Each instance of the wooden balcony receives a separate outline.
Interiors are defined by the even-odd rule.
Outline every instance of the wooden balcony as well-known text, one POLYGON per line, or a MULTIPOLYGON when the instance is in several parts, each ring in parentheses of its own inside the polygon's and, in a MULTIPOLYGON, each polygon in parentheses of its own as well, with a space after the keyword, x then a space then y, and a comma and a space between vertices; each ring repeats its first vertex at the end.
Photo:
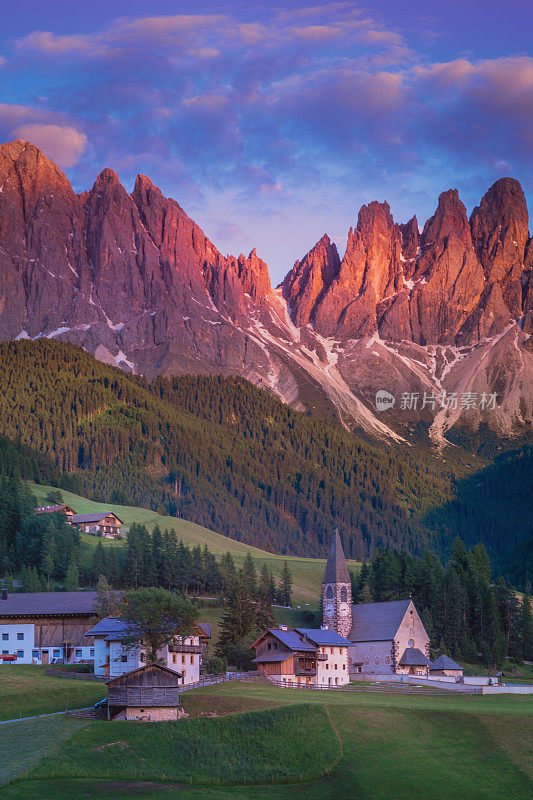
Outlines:
POLYGON ((329 656, 325 653, 319 653, 316 655, 316 659, 319 661, 327 661, 328 657, 329 656))
POLYGON ((314 668, 308 668, 299 667, 295 668, 294 673, 297 676, 316 676, 317 672, 316 667, 314 668))
POLYGON ((172 653, 181 653, 202 654, 204 651, 204 647, 201 645, 193 645, 173 644, 168 645, 168 651, 172 653))

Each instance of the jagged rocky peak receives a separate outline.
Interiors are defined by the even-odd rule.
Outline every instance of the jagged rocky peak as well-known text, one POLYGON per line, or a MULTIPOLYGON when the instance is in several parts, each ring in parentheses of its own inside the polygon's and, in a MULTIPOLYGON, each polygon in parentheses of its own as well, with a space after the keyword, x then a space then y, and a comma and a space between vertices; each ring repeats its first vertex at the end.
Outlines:
POLYGON ((435 213, 425 224, 421 239, 422 247, 426 248, 443 240, 453 234, 467 246, 471 247, 471 234, 465 206, 460 199, 457 189, 451 189, 442 193, 439 197, 438 205, 435 213))
POLYGON ((405 279, 409 279, 413 273, 415 268, 415 262, 419 252, 420 242, 420 235, 418 225, 417 217, 413 216, 407 223, 398 225, 401 234, 402 242, 401 248, 402 252, 403 271, 405 279))
POLYGON ((338 274, 340 267, 340 260, 336 246, 330 239, 329 235, 325 234, 302 259, 295 262, 294 266, 285 278, 282 284, 283 296, 287 301, 292 320, 296 326, 306 325, 312 320, 316 303, 338 274))
POLYGON ((507 177, 499 180, 489 189, 473 212, 470 221, 474 245, 476 254, 484 269, 487 279, 501 280, 516 277, 523 267, 525 251, 529 236, 528 221, 528 212, 525 197, 520 183, 515 179, 507 177))

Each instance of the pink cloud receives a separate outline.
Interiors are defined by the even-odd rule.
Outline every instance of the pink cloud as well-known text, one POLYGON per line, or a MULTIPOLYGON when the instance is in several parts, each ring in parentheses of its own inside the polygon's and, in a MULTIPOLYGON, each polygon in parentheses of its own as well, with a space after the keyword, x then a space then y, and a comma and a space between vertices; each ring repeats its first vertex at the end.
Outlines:
POLYGON ((86 147, 87 141, 86 135, 71 127, 64 127, 54 124, 27 123, 19 126, 10 132, 12 137, 26 140, 37 146, 50 158, 62 167, 70 167, 77 164, 86 147))

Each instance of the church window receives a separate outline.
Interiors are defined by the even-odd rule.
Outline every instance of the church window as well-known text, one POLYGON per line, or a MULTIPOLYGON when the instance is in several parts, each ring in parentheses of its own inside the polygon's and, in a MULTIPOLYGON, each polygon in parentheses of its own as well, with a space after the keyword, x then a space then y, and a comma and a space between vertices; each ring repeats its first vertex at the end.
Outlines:
POLYGON ((369 657, 365 657, 364 659, 364 663, 365 665, 369 665, 369 657))
POLYGON ((389 655, 385 658, 385 662, 388 666, 389 665, 391 660, 389 655))
POLYGON ((342 587, 341 590, 341 602, 347 602, 347 589, 346 587, 342 587))
POLYGON ((380 660, 379 656, 376 656, 375 659, 375 664, 379 666, 380 660))
POLYGON ((328 599, 332 599, 333 597, 333 590, 331 586, 329 584, 326 591, 326 598, 328 599))
POLYGON ((408 642, 408 646, 410 647, 414 647, 414 640, 412 639, 411 638, 408 642))

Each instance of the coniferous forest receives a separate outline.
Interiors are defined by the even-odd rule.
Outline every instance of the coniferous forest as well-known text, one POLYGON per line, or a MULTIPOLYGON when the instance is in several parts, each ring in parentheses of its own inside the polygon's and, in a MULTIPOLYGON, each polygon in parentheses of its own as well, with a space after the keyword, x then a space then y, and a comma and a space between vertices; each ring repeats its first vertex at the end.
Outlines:
POLYGON ((42 340, 0 343, 0 435, 6 438, 0 446, 0 474, 11 474, 57 485, 99 501, 141 505, 202 524, 220 533, 278 553, 312 556, 325 555, 332 528, 339 527, 348 557, 366 559, 379 549, 405 550, 418 557, 429 547, 446 561, 454 538, 459 535, 468 547, 484 542, 496 572, 510 578, 521 588, 531 576, 532 534, 529 509, 532 486, 532 448, 525 446, 502 454, 491 462, 481 462, 475 470, 451 452, 444 456, 369 440, 363 435, 296 411, 242 379, 213 376, 159 377, 151 383, 101 363, 74 345, 42 340))

